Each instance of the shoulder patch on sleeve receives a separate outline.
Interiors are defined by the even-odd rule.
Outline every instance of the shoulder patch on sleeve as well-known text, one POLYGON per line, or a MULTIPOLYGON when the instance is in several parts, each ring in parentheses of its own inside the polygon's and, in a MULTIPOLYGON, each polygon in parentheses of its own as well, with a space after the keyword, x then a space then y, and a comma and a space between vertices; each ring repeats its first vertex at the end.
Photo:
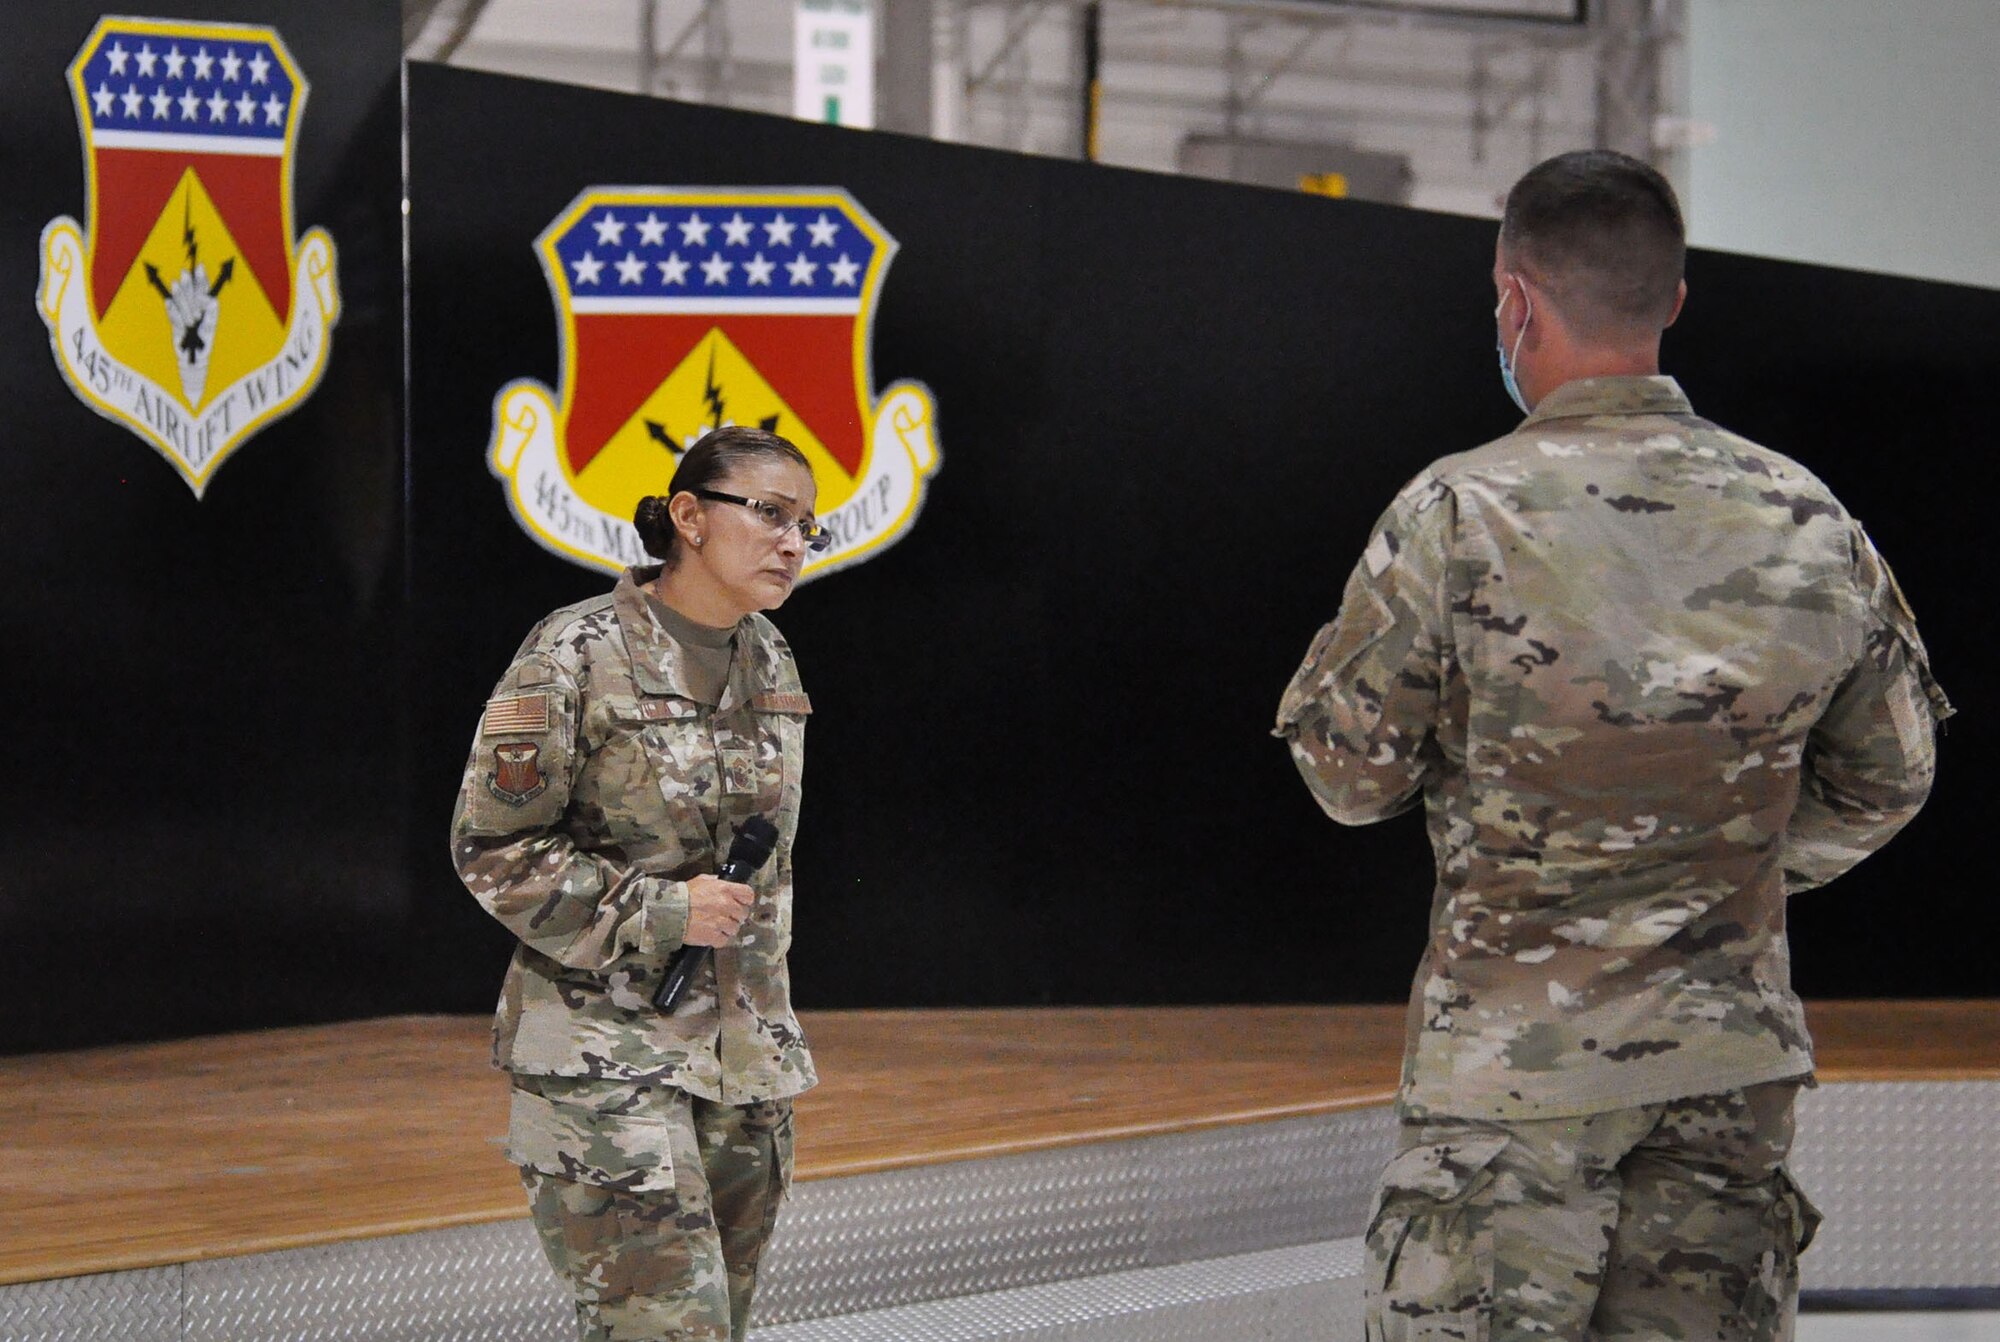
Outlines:
POLYGON ((481 732, 482 736, 512 735, 547 731, 550 725, 550 695, 544 692, 500 696, 488 701, 482 721, 481 732))
POLYGON ((493 752, 495 768, 488 778, 488 787, 493 796, 511 806, 520 806, 542 794, 548 788, 548 779, 540 764, 540 745, 530 742, 510 742, 495 746, 493 752))

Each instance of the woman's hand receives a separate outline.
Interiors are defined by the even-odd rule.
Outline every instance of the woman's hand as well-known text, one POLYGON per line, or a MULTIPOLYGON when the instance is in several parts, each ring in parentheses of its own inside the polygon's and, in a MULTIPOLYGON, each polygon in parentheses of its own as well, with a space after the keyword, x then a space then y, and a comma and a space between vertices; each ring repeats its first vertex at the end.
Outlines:
POLYGON ((745 884, 724 881, 715 875, 699 875, 687 881, 689 912, 684 944, 719 948, 730 943, 748 914, 755 896, 751 887, 745 884))

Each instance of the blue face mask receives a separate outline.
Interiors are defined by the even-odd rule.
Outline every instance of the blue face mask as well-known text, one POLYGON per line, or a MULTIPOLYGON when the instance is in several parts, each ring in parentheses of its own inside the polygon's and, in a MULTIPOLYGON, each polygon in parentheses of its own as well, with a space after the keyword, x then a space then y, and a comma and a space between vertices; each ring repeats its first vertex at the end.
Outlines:
MULTIPOLYGON (((1514 365, 1518 358, 1518 352, 1528 324, 1532 317, 1532 304, 1523 288, 1523 295, 1527 310, 1515 342, 1512 357, 1496 335, 1496 348, 1503 385, 1511 398, 1524 416, 1531 413, 1531 408, 1526 401, 1517 381, 1514 365)), ((1509 290, 1501 298, 1496 307, 1494 315, 1497 321, 1513 291, 1509 290)))

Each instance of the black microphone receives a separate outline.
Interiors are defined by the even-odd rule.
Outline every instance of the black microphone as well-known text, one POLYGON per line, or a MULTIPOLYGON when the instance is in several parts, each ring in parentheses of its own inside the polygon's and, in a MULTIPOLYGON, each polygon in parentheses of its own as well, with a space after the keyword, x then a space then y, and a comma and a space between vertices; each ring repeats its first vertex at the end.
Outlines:
MULTIPOLYGON (((778 841, 778 831, 771 821, 762 816, 752 816, 736 833, 725 861, 717 873, 722 880, 733 883, 745 883, 768 860, 778 841)), ((652 999, 655 1007, 671 1013, 680 1004, 696 974, 708 960, 712 947, 697 945, 682 946, 670 962, 665 976, 652 999)))

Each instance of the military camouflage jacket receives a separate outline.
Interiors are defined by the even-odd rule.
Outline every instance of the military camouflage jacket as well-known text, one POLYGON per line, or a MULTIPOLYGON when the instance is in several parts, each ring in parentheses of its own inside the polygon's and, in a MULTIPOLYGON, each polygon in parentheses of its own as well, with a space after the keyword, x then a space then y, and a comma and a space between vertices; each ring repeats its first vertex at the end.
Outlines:
POLYGON ((1671 378, 1576 380, 1548 396, 1511 436, 1436 463, 1400 492, 1373 533, 1333 622, 1321 630, 1282 700, 1276 726, 1323 809, 1342 823, 1366 824, 1424 801, 1437 872, 1429 940, 1413 990, 1401 1104, 1409 1116, 1551 1117, 1647 1104, 1809 1073, 1810 1043, 1789 976, 1786 895, 1831 880, 1888 840, 1919 808, 1933 780, 1934 722, 1950 712, 1892 575, 1861 529, 1817 479, 1793 462, 1698 419, 1671 378))
POLYGON ((795 1095, 815 1082, 811 1058, 791 1007, 786 959, 792 924, 792 844, 799 805, 805 719, 810 710, 788 647, 769 621, 755 614, 741 621, 720 706, 703 706, 689 692, 677 647, 653 618, 641 587, 658 569, 628 570, 611 594, 554 612, 531 633, 487 703, 461 786, 451 838, 454 863, 474 897, 521 940, 503 985, 495 1026, 495 1062, 514 1073, 655 1081, 733 1105, 795 1095), (734 944, 718 950, 671 1017, 653 1008, 650 998, 687 927, 687 878, 716 870, 736 827, 755 813, 772 817, 781 837, 772 857, 751 881, 758 897, 734 944))

